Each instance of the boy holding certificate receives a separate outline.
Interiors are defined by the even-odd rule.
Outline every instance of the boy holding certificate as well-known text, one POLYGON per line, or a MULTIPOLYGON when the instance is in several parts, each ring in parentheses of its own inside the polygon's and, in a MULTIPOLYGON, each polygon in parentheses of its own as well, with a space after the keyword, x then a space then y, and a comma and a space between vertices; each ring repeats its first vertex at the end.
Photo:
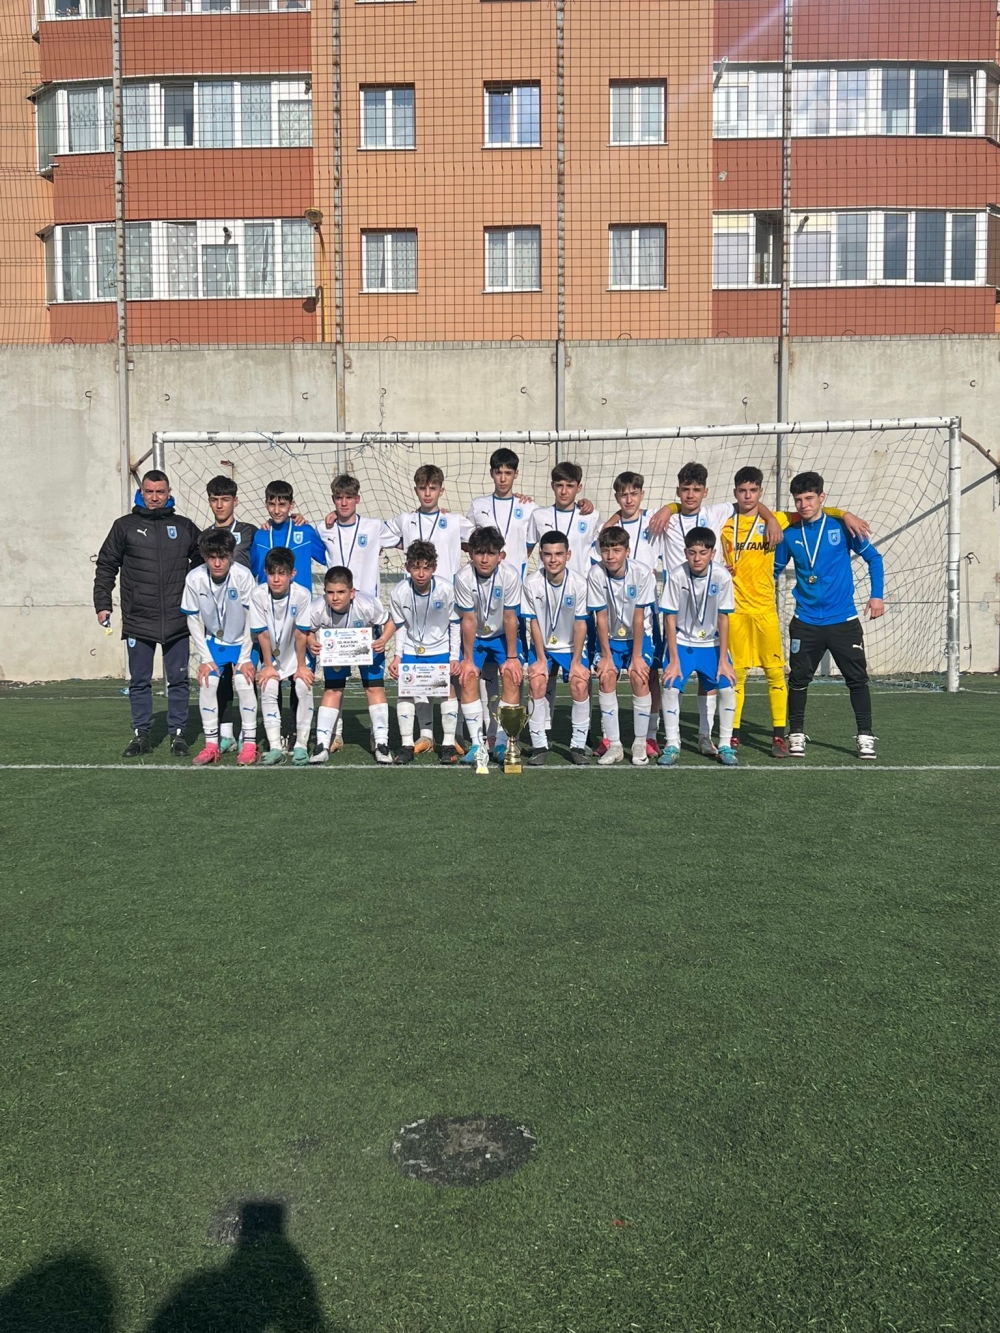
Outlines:
POLYGON ((297 630, 296 643, 303 669, 307 652, 317 659, 323 670, 325 688, 317 715, 316 746, 309 764, 323 764, 328 761, 341 710, 344 688, 355 664, 366 691, 375 745, 376 763, 387 765, 393 763, 388 744, 389 711, 384 686, 385 646, 392 632, 388 615, 378 598, 355 591, 352 571, 344 566, 333 566, 324 575, 324 594, 311 602, 308 634, 297 630))

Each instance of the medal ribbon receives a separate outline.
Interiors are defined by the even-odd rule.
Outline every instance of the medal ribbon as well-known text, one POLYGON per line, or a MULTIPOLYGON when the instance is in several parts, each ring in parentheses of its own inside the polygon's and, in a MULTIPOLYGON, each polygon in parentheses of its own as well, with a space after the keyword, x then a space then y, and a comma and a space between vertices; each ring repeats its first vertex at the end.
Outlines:
POLYGON ((739 523, 740 515, 737 510, 733 515, 734 529, 734 565, 738 563, 740 556, 744 552, 755 532, 759 515, 755 513, 751 518, 750 526, 742 544, 739 543, 739 523))
POLYGON ((411 582, 411 588, 414 600, 414 613, 415 627, 417 631, 416 642, 418 646, 424 646, 427 619, 429 614, 430 602, 435 580, 433 578, 426 594, 419 593, 411 582), (415 600, 422 597, 425 599, 425 607, 422 621, 418 627, 416 624, 416 616, 417 608, 415 600))
POLYGON ((621 579, 615 580, 605 570, 607 596, 612 606, 617 625, 628 628, 625 621, 625 607, 628 601, 626 586, 626 581, 628 573, 628 567, 627 562, 621 579), (623 597, 620 605, 616 602, 612 585, 615 581, 622 584, 623 597))
MULTIPOLYGON (((425 541, 430 539, 423 537, 422 520, 424 516, 422 511, 418 510, 416 514, 418 525, 418 529, 420 540, 425 541)), ((433 537, 434 527, 440 515, 440 509, 428 515, 432 520, 431 536, 433 537)))
POLYGON ((217 630, 213 636, 226 642, 224 630, 225 624, 225 616, 227 607, 226 600, 231 577, 231 569, 221 587, 222 593, 221 598, 216 595, 215 587, 217 586, 209 573, 209 582, 213 600, 215 605, 218 626, 217 630))
POLYGON ((290 613, 290 589, 284 599, 275 599, 272 595, 269 622, 269 635, 271 643, 272 657, 281 667, 281 643, 287 629, 290 613), (284 600, 284 613, 280 630, 278 629, 274 604, 276 600, 284 600))
POLYGON ((806 534, 806 527, 803 523, 801 530, 801 537, 808 561, 809 570, 812 572, 816 561, 827 521, 827 516, 824 512, 823 517, 819 530, 818 538, 814 549, 810 552, 806 534))
POLYGON ((560 600, 565 582, 565 575, 562 583, 553 586, 557 589, 555 613, 552 609, 549 598, 549 592, 550 582, 547 575, 543 575, 546 609, 549 622, 546 639, 556 638, 556 624, 559 614, 560 600))
MULTIPOLYGON (((514 497, 511 496, 508 502, 510 506, 506 523, 506 525, 503 529, 503 534, 506 541, 512 521, 513 512, 515 505, 514 497)), ((494 496, 492 499, 492 507, 495 525, 499 530, 500 524, 497 515, 496 502, 498 497, 494 496)), ((499 497, 502 503, 504 497, 499 497)))
POLYGON ((349 553, 345 560, 343 553, 343 548, 342 529, 344 525, 337 523, 338 541, 341 558, 341 565, 350 569, 350 563, 357 539, 360 526, 360 519, 356 518, 353 526, 354 530, 354 534, 349 553))
POLYGON ((498 565, 491 578, 488 596, 484 607, 481 595, 482 585, 485 581, 476 572, 476 594, 478 609, 478 618, 480 623, 484 628, 488 623, 493 595, 499 569, 498 565))
POLYGON ((714 560, 709 566, 704 577, 705 583, 705 594, 699 610, 699 604, 695 586, 695 581, 691 575, 690 569, 688 569, 687 578, 691 600, 697 613, 697 622, 699 626, 703 626, 706 616, 712 572, 714 565, 714 560))

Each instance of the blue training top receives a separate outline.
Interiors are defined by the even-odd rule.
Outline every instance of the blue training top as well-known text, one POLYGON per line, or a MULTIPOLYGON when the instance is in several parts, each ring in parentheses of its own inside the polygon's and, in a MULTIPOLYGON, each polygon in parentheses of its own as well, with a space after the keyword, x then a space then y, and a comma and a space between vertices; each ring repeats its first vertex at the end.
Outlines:
POLYGON ((776 578, 790 561, 794 561, 796 574, 794 593, 797 617, 805 623, 815 625, 835 625, 854 619, 857 615, 851 553, 858 555, 868 564, 872 597, 882 599, 884 584, 883 560, 876 547, 865 538, 851 538, 841 520, 822 515, 816 519, 789 527, 775 552, 774 571, 776 578))
POLYGON ((309 524, 295 525, 290 519, 284 524, 267 529, 258 528, 254 535, 250 551, 251 569, 258 582, 265 582, 264 562, 269 550, 279 547, 288 547, 296 557, 295 581, 311 588, 311 564, 314 559, 325 569, 327 564, 326 551, 317 531, 309 524))

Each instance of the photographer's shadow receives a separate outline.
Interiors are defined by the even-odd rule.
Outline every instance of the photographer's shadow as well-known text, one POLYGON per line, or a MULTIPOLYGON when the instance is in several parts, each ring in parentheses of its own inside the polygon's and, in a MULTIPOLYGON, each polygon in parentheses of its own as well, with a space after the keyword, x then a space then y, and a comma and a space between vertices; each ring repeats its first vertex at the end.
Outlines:
POLYGON ((4 1333, 115 1333, 115 1301, 111 1283, 101 1264, 82 1252, 70 1252, 40 1264, 22 1275, 0 1294, 0 1330, 4 1333))
POLYGON ((302 1257, 285 1233, 285 1205, 276 1200, 244 1202, 239 1209, 235 1250, 223 1268, 198 1273, 180 1284, 164 1303, 149 1326, 148 1333, 342 1333, 329 1327, 322 1316, 314 1279, 302 1257))

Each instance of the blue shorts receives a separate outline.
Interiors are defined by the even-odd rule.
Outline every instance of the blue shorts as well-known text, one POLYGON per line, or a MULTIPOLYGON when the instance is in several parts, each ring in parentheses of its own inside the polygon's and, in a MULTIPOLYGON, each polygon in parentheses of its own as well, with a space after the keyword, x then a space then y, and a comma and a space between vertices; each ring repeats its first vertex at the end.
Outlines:
POLYGON ((717 645, 695 647, 686 645, 678 645, 678 654, 680 666, 680 673, 679 677, 667 678, 664 666, 662 685, 666 688, 678 688, 683 692, 685 683, 693 673, 697 674, 701 686, 708 691, 730 686, 730 682, 719 678, 718 671, 720 660, 720 653, 717 645))
MULTIPOLYGON (((618 672, 626 670, 631 666, 633 658, 633 640, 611 639, 610 644, 612 659, 618 672)), ((641 657, 648 667, 653 667, 656 659, 654 644, 650 636, 644 635, 642 644, 641 657)))
MULTIPOLYGON (((568 683, 570 669, 572 661, 572 653, 555 653, 546 651, 545 656, 550 670, 555 667, 561 670, 563 683, 568 683)), ((581 661, 581 665, 586 669, 589 669, 589 657, 587 647, 585 643, 581 661)), ((529 665, 537 660, 533 648, 529 655, 529 665)))
POLYGON ((225 644, 208 635, 207 644, 214 666, 221 669, 214 674, 224 674, 223 669, 227 667, 235 667, 239 661, 241 652, 241 644, 225 644))
MULTIPOLYGON (((380 686, 384 683, 385 667, 385 652, 373 654, 373 662, 369 665, 359 664, 356 668, 364 687, 380 686)), ((354 668, 343 664, 342 666, 328 666, 324 668, 324 683, 327 688, 342 688, 349 678, 354 668)))
MULTIPOLYGON (((488 638, 476 637, 473 650, 473 661, 477 670, 481 671, 485 662, 489 661, 495 663, 499 669, 507 661, 507 653, 506 636, 499 635, 488 638)), ((522 645, 518 639, 518 659, 522 663, 525 659, 522 645)), ((461 659, 465 660, 464 644, 461 653, 461 659)))

